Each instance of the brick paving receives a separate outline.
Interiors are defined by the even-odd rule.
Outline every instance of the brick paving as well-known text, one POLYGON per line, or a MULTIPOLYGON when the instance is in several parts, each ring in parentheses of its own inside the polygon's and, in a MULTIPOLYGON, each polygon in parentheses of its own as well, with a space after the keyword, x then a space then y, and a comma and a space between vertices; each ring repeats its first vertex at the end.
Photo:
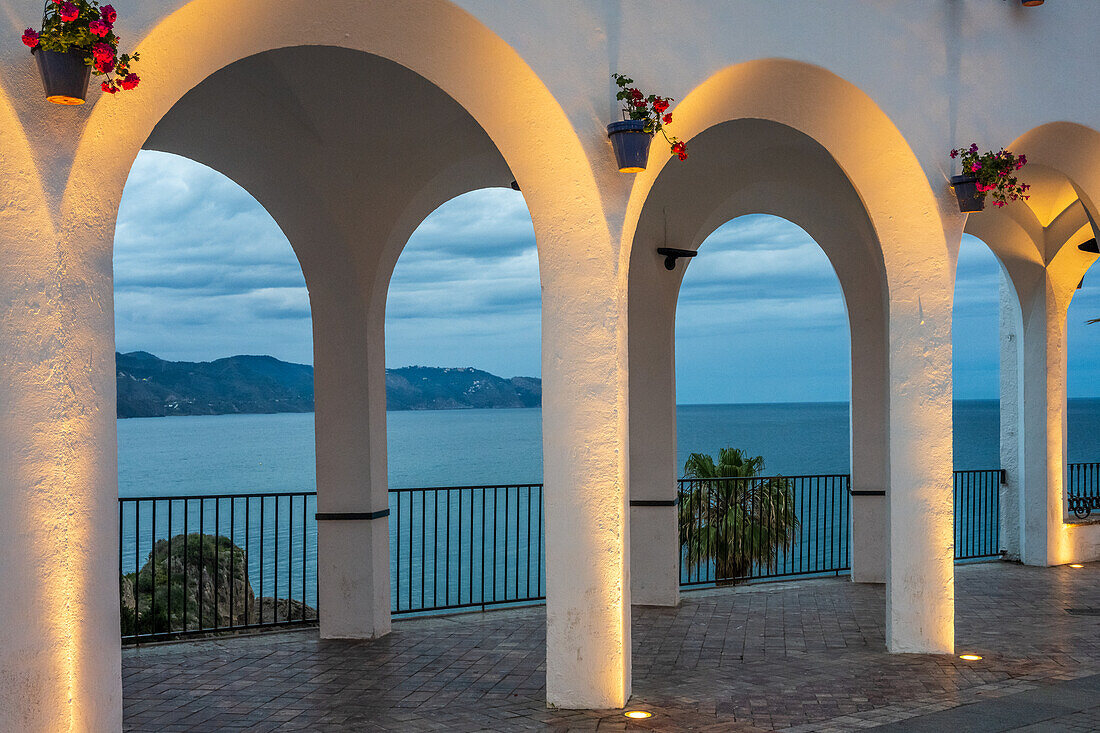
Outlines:
POLYGON ((1067 608, 1100 609, 1100 562, 1082 568, 1032 568, 1006 563, 987 563, 956 568, 956 651, 982 654, 977 664, 946 655, 892 655, 884 651, 883 586, 853 585, 845 579, 810 580, 685 593, 679 609, 635 608, 633 615, 634 669, 632 705, 655 713, 648 721, 627 721, 619 711, 564 711, 545 708, 544 609, 540 607, 396 621, 391 635, 371 642, 321 641, 314 629, 237 638, 127 648, 122 655, 126 731, 306 730, 311 731, 622 730, 781 731, 922 730, 940 730, 953 717, 972 723, 958 730, 1100 731, 1100 631, 1100 616, 1066 613, 1067 608), (1012 705, 1032 715, 1013 719, 1012 705))

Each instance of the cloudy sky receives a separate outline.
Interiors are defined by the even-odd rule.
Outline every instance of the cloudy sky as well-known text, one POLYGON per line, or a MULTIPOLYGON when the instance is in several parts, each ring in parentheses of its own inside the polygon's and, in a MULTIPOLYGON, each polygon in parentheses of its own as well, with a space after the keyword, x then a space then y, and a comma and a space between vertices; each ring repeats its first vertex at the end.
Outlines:
MULTIPOLYGON (((235 354, 270 354, 290 362, 313 363, 308 297, 301 271, 287 240, 265 210, 235 183, 195 162, 167 154, 143 151, 131 171, 119 216, 115 256, 117 346, 120 351, 144 350, 171 360, 207 360, 235 354)), ((677 384, 680 403, 758 402, 847 400, 849 350, 846 318, 839 285, 824 254, 801 229, 779 218, 752 215, 728 223, 710 237, 685 277, 677 314, 677 384)), ((508 189, 489 189, 454 198, 422 223, 399 260, 388 297, 386 365, 474 366, 503 376, 540 376, 540 296, 532 225, 521 195, 508 189)), ((999 266, 984 244, 967 237, 960 256, 955 318, 956 395, 960 398, 992 398, 997 395, 997 314, 999 266)), ((1087 317, 1100 317, 1100 268, 1091 270, 1069 314, 1070 396, 1100 396, 1100 325, 1084 326, 1087 317)))

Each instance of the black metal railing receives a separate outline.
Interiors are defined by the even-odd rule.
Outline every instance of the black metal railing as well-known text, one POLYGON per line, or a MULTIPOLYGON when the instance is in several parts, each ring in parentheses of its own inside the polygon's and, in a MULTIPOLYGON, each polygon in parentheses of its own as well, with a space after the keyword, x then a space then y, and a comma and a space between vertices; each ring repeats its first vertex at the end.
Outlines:
POLYGON ((705 479, 680 479, 678 493, 678 512, 681 540, 680 585, 686 586, 802 575, 840 574, 850 569, 850 506, 848 494, 850 479, 847 475, 807 475, 802 476, 705 479))
POLYGON ((119 561, 122 640, 135 641, 217 631, 310 623, 317 621, 317 596, 316 493, 270 493, 245 495, 184 496, 119 499, 119 561))
POLYGON ((1074 463, 1067 466, 1067 484, 1066 489, 1068 510, 1079 519, 1086 519, 1094 512, 1100 513, 1100 463, 1074 463))
POLYGON ((983 469, 953 471, 953 509, 955 561, 1000 557, 999 520, 1000 487, 1004 482, 1004 471, 1000 469, 983 469))
MULTIPOLYGON (((318 620, 316 492, 133 498, 119 499, 119 558, 123 640, 134 641, 208 632, 310 623, 318 620)), ((545 599, 543 488, 541 484, 390 489, 391 609, 395 615, 535 602, 545 599)), ((847 474, 723 479, 682 479, 677 483, 681 539, 681 584, 686 587, 733 581, 848 573, 850 566, 850 478, 847 474)), ((997 469, 954 472, 955 547, 957 561, 996 557, 999 549, 999 489, 1003 473, 997 469)), ((1100 464, 1073 464, 1070 468, 1071 497, 1100 496, 1100 464)))
POLYGON ((545 598, 542 484, 521 484, 513 485, 424 488, 390 490, 391 592, 393 613, 400 614, 533 602, 545 598))

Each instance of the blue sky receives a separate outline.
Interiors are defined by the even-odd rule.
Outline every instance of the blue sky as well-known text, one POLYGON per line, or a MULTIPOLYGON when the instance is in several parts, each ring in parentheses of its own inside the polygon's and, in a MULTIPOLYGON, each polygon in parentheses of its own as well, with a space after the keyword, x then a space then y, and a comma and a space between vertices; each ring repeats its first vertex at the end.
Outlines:
MULTIPOLYGON (((288 361, 312 363, 312 340, 308 297, 301 271, 289 243, 266 211, 238 185, 206 167, 175 155, 143 151, 133 167, 120 208, 115 251, 116 338, 119 351, 144 350, 172 360, 208 360, 239 353, 267 353, 288 361)), ((677 313, 677 382, 679 403, 847 400, 849 340, 839 283, 823 253, 799 227, 776 217, 750 216, 731 221, 710 236, 685 277, 677 313)), ((532 225, 521 194, 504 188, 468 193, 445 204, 421 224, 399 260, 392 280, 387 309, 387 365, 474 366, 502 376, 540 375, 540 288, 532 225)), ((984 244, 967 236, 960 254, 955 320, 955 385, 958 398, 994 398, 997 393, 997 316, 999 265, 984 244)), ((1092 268, 1071 307, 1069 317, 1069 396, 1100 396, 1100 325, 1084 326, 1087 317, 1100 317, 1100 268, 1092 268)))

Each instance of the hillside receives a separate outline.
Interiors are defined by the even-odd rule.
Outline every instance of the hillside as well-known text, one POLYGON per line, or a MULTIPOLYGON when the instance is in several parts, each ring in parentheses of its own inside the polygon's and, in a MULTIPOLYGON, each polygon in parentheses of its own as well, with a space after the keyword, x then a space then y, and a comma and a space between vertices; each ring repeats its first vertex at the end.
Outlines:
MULTIPOLYGON (((308 412, 314 409, 312 366, 284 362, 269 356, 235 356, 208 362, 169 362, 146 352, 116 354, 117 412, 118 418, 190 415, 308 412)), ((444 368, 411 366, 386 371, 387 408, 393 410, 535 407, 541 405, 541 382, 538 378, 518 377, 506 379, 472 368, 444 368)))

